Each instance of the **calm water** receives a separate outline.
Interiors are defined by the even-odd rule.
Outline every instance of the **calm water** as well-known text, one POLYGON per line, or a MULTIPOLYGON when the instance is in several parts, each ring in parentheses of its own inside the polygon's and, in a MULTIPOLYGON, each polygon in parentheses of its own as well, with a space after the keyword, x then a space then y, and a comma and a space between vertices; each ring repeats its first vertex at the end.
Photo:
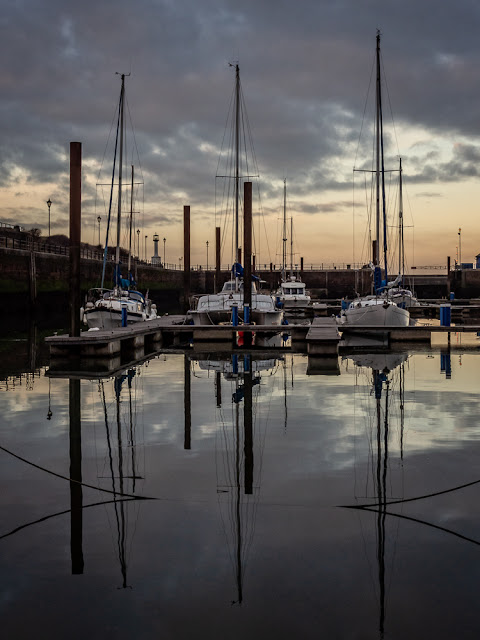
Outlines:
POLYGON ((0 430, 0 570, 0 611, 3 638, 172 638, 478 638, 477 593, 480 574, 480 510, 479 339, 473 336, 428 350, 405 353, 344 356, 328 375, 303 355, 282 354, 268 359, 246 362, 168 353, 111 377, 75 380, 49 376, 48 366, 20 375, 21 363, 40 359, 26 341, 3 342, 0 430))

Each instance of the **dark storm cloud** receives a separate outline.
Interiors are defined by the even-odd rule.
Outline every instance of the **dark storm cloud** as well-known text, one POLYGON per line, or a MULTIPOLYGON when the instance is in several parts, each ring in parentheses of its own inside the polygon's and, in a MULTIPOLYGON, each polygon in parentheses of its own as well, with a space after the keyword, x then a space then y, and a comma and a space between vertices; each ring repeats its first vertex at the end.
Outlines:
MULTIPOLYGON (((407 0, 403 3, 302 1, 297 3, 219 0, 173 2, 169 0, 143 0, 139 3, 50 0, 15 2, 5 2, 1 19, 0 122, 0 186, 15 188, 21 168, 31 184, 58 183, 58 197, 66 198, 68 179, 68 141, 79 140, 83 143, 86 176, 91 178, 84 202, 94 201, 93 185, 119 93, 119 79, 115 72, 133 72, 127 80, 127 92, 145 177, 146 199, 164 210, 177 210, 187 201, 201 210, 213 209, 215 168, 234 77, 228 62, 239 58, 245 95, 266 196, 275 197, 277 182, 285 175, 291 177, 291 192, 297 197, 351 188, 352 176, 347 167, 353 166, 374 54, 376 27, 382 27, 382 51, 388 86, 384 101, 391 102, 397 123, 416 125, 438 140, 445 133, 473 137, 479 134, 477 107, 479 102, 477 77, 480 59, 476 29, 480 16, 480 7, 465 0, 455 3, 407 0)), ((472 145, 455 150, 450 161, 439 165, 411 152, 411 181, 424 183, 475 178, 479 151, 472 139, 472 145)))

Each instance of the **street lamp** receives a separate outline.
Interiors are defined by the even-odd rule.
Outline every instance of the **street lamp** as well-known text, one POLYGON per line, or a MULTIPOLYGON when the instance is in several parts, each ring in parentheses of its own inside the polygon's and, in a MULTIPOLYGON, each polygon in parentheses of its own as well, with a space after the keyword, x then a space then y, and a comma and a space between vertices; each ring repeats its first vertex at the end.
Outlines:
POLYGON ((461 229, 460 227, 458 231, 459 242, 458 261, 461 269, 462 260, 461 262, 461 229))
POLYGON ((165 251, 165 247, 166 239, 164 236, 163 241, 163 263, 164 269, 166 264, 165 251))
POLYGON ((206 244, 206 250, 207 256, 206 265, 206 269, 208 272, 208 252, 209 242, 207 239, 206 244))
POLYGON ((101 217, 100 214, 97 218, 98 226, 98 244, 100 245, 101 243, 100 238, 101 234, 100 227, 101 221, 101 217))
POLYGON ((137 229, 137 245, 138 251, 137 256, 139 260, 140 258, 140 229, 137 229))
POLYGON ((50 211, 52 203, 50 199, 50 197, 46 203, 48 207, 48 238, 50 241, 50 211))
POLYGON ((145 235, 145 253, 144 257, 146 263, 147 261, 147 241, 148 235, 145 235))

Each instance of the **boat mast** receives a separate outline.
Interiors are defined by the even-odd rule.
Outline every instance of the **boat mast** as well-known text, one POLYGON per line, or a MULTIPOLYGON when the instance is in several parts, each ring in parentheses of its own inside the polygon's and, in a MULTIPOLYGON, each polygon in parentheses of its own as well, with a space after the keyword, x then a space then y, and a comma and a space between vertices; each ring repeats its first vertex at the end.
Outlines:
POLYGON ((290 276, 293 277, 293 215, 291 218, 290 232, 291 236, 290 241, 290 276))
MULTIPOLYGON (((237 63, 235 66, 236 75, 235 86, 235 262, 239 262, 239 138, 240 116, 240 83, 239 66, 237 63)), ((238 275, 235 275, 235 289, 238 293, 239 285, 238 275)))
POLYGON ((377 149, 376 172, 377 183, 376 187, 377 191, 376 198, 376 256, 377 264, 379 264, 380 217, 380 178, 381 180, 382 210, 383 214, 383 235, 384 273, 385 282, 388 282, 387 249, 387 236, 386 213, 384 158, 383 122, 381 87, 380 43, 381 33, 377 30, 376 64, 377 68, 377 89, 376 102, 377 106, 376 110, 377 114, 377 136, 376 143, 377 149))
POLYGON ((116 274, 117 282, 115 283, 118 288, 120 285, 119 278, 120 280, 120 251, 121 229, 121 215, 122 193, 122 172, 123 154, 124 132, 124 95, 125 89, 124 85, 125 81, 125 74, 121 74, 121 89, 119 106, 120 114, 120 138, 119 161, 118 196, 117 230, 116 257, 115 256, 116 274))
POLYGON ((135 166, 131 165, 131 188, 130 209, 129 232, 129 241, 128 264, 128 275, 130 279, 131 262, 132 248, 132 230, 133 208, 133 200, 134 178, 134 167, 135 166))
POLYGON ((287 240, 286 223, 286 178, 284 178, 284 192, 283 215, 283 232, 282 255, 282 281, 285 281, 286 277, 286 244, 287 240))
POLYGON ((379 265, 379 250, 380 228, 380 129, 379 125, 380 119, 380 33, 377 29, 376 46, 376 165, 375 169, 376 179, 376 223, 375 238, 374 261, 374 265, 379 265))
POLYGON ((399 164, 399 272, 402 276, 402 281, 405 274, 404 244, 404 235, 403 212, 403 194, 402 189, 403 185, 402 174, 402 161, 400 157, 399 164))

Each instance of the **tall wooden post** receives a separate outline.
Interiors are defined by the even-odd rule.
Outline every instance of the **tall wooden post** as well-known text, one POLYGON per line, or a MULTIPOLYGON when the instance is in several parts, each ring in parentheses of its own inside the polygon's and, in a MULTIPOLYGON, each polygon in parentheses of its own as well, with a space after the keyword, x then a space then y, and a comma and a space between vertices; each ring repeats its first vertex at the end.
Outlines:
POLYGON ((221 258, 221 246, 220 227, 216 227, 215 234, 215 285, 214 290, 216 294, 220 289, 220 280, 221 258))
POLYGON ((184 282, 184 308, 185 312, 189 310, 190 287, 190 211, 190 206, 186 205, 184 207, 184 274, 183 278, 184 282))
MULTIPOLYGON (((247 303, 250 310, 252 305, 252 268, 251 264, 252 244, 252 182, 245 182, 244 185, 244 269, 244 310, 247 303)), ((244 346, 251 346, 251 332, 246 332, 244 336, 244 346)), ((251 318, 249 318, 249 324, 251 324, 251 318)))
POLYGON ((70 145, 70 336, 80 336, 80 259, 81 227, 81 178, 82 144, 79 142, 71 142, 70 145))

